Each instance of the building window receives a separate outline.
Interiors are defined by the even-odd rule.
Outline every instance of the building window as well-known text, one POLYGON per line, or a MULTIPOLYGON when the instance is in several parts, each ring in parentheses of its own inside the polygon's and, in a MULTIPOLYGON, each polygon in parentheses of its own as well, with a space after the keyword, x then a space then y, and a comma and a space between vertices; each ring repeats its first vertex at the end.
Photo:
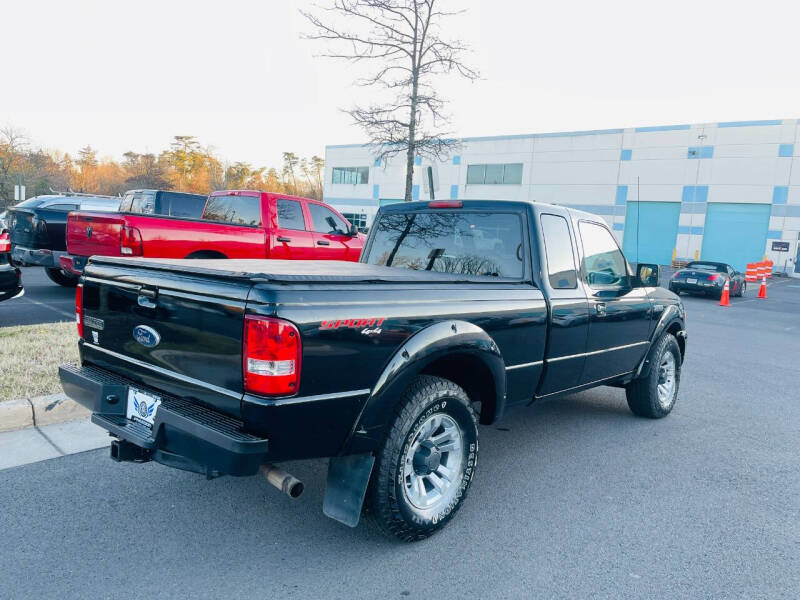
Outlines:
POLYGON ((511 163, 509 164, 488 164, 468 165, 466 185, 485 184, 521 184, 522 180, 522 163, 511 163))
POLYGON ((363 233, 367 231, 367 215, 363 213, 341 213, 345 218, 361 232, 363 233))
POLYGON ((332 172, 332 184, 367 184, 369 177, 369 167, 333 167, 332 172))

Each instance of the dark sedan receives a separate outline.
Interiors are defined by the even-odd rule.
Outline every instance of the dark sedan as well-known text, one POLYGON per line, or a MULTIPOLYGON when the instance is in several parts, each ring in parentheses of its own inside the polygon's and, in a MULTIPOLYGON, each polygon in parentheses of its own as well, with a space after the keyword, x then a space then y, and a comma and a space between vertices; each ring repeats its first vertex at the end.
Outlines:
POLYGON ((730 297, 742 296, 746 288, 745 275, 725 263, 705 261, 690 262, 686 267, 675 272, 669 283, 669 289, 678 295, 682 292, 710 295, 717 298, 721 297, 725 281, 730 279, 730 297))

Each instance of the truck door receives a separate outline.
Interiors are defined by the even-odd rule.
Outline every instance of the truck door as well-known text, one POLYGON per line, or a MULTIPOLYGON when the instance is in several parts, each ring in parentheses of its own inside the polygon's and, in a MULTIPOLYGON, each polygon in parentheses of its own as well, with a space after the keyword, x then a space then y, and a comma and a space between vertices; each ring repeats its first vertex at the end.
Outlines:
POLYGON ((581 220, 578 227, 583 251, 582 276, 588 292, 589 312, 589 329, 582 383, 588 383, 627 373, 633 370, 648 349, 651 312, 651 302, 645 288, 631 288, 627 262, 609 230, 602 224, 581 220))
POLYGON ((314 258, 314 244, 313 233, 307 228, 301 201, 297 200, 278 198, 275 202, 275 217, 272 221, 273 227, 269 233, 271 242, 270 246, 271 250, 269 258, 280 259, 300 259, 309 260, 314 258))
POLYGON ((541 214, 540 221, 544 244, 543 268, 543 283, 548 289, 551 307, 551 322, 545 358, 544 375, 536 395, 542 396, 565 390, 580 384, 584 364, 588 332, 588 304, 586 292, 579 278, 575 260, 576 248, 567 220, 562 216, 550 214, 541 214))
POLYGON ((311 218, 314 235, 314 245, 315 259, 324 260, 357 260, 360 254, 360 243, 357 237, 352 237, 348 234, 349 224, 326 206, 308 201, 307 206, 311 218))

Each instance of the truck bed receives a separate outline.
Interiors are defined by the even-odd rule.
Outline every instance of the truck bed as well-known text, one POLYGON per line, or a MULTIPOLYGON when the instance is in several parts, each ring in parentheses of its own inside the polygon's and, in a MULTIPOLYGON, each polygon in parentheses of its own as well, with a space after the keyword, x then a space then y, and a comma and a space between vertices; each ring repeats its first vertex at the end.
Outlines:
POLYGON ((454 283, 458 282, 487 283, 507 282, 506 278, 443 273, 396 268, 344 261, 308 261, 265 259, 208 259, 186 260, 181 259, 133 258, 96 256, 91 259, 91 264, 98 265, 134 266, 157 270, 226 278, 249 280, 253 282, 300 283, 454 283))

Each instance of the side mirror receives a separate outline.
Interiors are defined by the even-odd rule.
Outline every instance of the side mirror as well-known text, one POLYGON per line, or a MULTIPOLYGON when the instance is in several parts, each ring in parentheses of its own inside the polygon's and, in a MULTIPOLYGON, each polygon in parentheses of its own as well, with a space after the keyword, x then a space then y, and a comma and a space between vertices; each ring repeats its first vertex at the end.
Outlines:
POLYGON ((639 263, 636 268, 636 274, 634 283, 634 287, 658 287, 660 279, 659 274, 659 266, 656 264, 639 263))
POLYGON ((354 224, 350 223, 348 234, 351 237, 356 237, 358 233, 358 229, 354 224))

